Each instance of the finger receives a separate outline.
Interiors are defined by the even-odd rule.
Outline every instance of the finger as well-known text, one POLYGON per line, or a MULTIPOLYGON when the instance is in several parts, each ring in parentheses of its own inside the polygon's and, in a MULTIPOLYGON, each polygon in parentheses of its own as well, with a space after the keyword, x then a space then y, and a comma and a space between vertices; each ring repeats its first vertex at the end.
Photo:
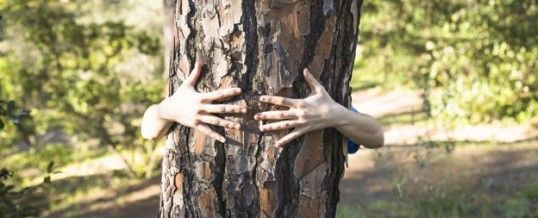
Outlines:
POLYGON ((218 114, 233 113, 242 114, 246 113, 246 108, 242 106, 235 105, 217 104, 204 104, 206 105, 202 105, 200 109, 202 112, 209 113, 220 113, 218 114))
POLYGON ((314 92, 318 93, 323 91, 324 89, 324 88, 310 72, 306 67, 303 72, 304 77, 307 83, 312 90, 314 92))
POLYGON ((301 128, 297 128, 293 131, 277 141, 275 145, 277 147, 281 147, 286 144, 307 132, 307 128, 305 127, 301 128))
POLYGON ((283 121, 267 124, 261 126, 260 128, 262 132, 271 131, 282 130, 291 128, 303 125, 305 124, 296 120, 286 120, 288 121, 283 121))
POLYGON ((235 122, 224 119, 214 116, 206 115, 204 115, 200 117, 199 120, 205 123, 217 126, 219 126, 231 129, 235 129, 239 130, 241 126, 240 124, 235 122))
POLYGON ((201 73, 201 68, 202 70, 201 64, 198 62, 197 61, 194 68, 191 72, 185 81, 188 85, 193 86, 195 85, 201 73))
POLYGON ((197 130, 205 134, 210 137, 215 139, 225 144, 226 140, 223 136, 212 129, 208 126, 204 124, 201 124, 196 127, 197 130))
POLYGON ((259 101, 272 104, 290 107, 293 107, 297 105, 297 99, 294 99, 277 96, 272 96, 264 95, 259 98, 259 101))
POLYGON ((291 119, 298 118, 298 116, 294 113, 296 112, 291 110, 287 110, 285 111, 271 111, 263 112, 255 114, 254 119, 257 120, 278 120, 291 119))
POLYGON ((228 89, 224 89, 215 91, 208 93, 204 93, 204 99, 212 101, 225 99, 230 97, 235 96, 241 93, 241 89, 239 88, 226 88, 228 89))

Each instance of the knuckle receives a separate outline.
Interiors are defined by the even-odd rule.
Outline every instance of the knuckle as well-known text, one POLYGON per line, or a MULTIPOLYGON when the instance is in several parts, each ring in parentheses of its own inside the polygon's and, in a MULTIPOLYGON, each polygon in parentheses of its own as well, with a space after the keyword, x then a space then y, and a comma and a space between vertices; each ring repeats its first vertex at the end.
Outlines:
POLYGON ((210 124, 214 124, 215 123, 213 118, 209 117, 206 119, 206 122, 210 124))
POLYGON ((195 108, 195 113, 198 115, 204 113, 206 110, 206 108, 202 106, 201 107, 200 105, 195 108))

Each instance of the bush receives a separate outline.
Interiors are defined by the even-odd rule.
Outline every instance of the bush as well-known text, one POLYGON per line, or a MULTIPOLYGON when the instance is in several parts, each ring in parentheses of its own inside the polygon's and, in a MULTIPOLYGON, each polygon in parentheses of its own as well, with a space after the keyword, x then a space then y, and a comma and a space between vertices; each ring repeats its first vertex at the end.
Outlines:
POLYGON ((531 0, 518 1, 514 0, 475 1, 471 2, 462 0, 440 1, 365 1, 363 16, 361 23, 360 54, 356 64, 354 83, 355 87, 370 83, 382 84, 386 88, 404 86, 422 89, 425 93, 429 112, 434 116, 449 121, 477 123, 503 119, 524 121, 538 115, 538 48, 538 29, 533 27, 538 19, 538 2, 531 0))

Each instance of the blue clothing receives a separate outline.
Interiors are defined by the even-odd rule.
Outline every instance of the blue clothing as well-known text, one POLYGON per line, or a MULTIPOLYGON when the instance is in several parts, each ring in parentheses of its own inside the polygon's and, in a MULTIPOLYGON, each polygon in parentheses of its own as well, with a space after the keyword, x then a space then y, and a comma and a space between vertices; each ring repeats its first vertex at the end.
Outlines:
MULTIPOLYGON (((357 144, 351 140, 348 139, 347 142, 348 149, 348 153, 351 154, 355 153, 359 150, 360 146, 360 145, 357 144)), ((350 109, 355 112, 359 112, 352 106, 350 109)))

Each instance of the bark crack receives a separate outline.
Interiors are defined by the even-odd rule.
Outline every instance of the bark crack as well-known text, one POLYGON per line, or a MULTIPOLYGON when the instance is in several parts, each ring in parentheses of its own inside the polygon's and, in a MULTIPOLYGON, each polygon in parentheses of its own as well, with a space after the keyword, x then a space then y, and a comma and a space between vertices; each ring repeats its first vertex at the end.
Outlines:
MULTIPOLYGON (((257 188, 256 189, 256 193, 259 203, 260 191, 259 193, 259 188, 257 185, 257 176, 258 166, 259 164, 262 160, 261 156, 262 152, 261 143, 264 135, 263 131, 258 137, 257 143, 256 144, 257 148, 255 156, 255 164, 253 168, 252 175, 253 181, 257 188)), ((260 211, 259 206, 260 206, 258 203, 257 207, 257 211, 260 211)))
POLYGON ((217 143, 219 146, 215 159, 215 167, 218 167, 218 171, 214 171, 216 172, 214 183, 215 189, 217 193, 217 200, 218 204, 217 213, 222 217, 226 216, 225 215, 225 211, 226 204, 223 195, 223 187, 225 174, 226 162, 226 148, 225 144, 219 143, 217 143))
POLYGON ((185 41, 186 43, 186 48, 187 60, 189 61, 190 69, 191 70, 193 69, 195 64, 196 58, 195 40, 192 39, 196 37, 197 31, 195 31, 194 23, 195 23, 193 18, 195 18, 196 10, 195 4, 194 0, 188 0, 189 5, 189 9, 186 20, 186 23, 188 27, 191 31, 190 32, 187 36, 185 41))
MULTIPOLYGON (((326 16, 323 16, 323 1, 318 0, 313 3, 311 3, 310 8, 310 34, 305 37, 303 55, 300 65, 299 72, 302 72, 302 69, 306 68, 310 63, 316 54, 315 53, 316 48, 318 42, 322 35, 325 30, 325 22, 326 16)), ((298 73, 301 75, 303 73, 298 73)))
POLYGON ((249 93, 253 91, 252 83, 256 75, 257 68, 259 60, 258 59, 258 53, 259 53, 257 44, 258 40, 257 27, 257 21, 255 4, 255 0, 243 0, 242 3, 243 15, 241 18, 245 34, 245 41, 246 46, 245 57, 245 61, 246 71, 242 78, 242 82, 240 85, 244 93, 249 93))

